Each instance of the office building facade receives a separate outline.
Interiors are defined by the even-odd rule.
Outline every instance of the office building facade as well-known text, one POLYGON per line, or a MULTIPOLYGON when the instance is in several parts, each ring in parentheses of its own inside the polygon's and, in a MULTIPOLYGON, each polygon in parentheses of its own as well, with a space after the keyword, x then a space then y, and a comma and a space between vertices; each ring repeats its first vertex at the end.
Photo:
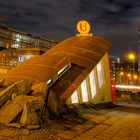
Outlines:
POLYGON ((1 65, 0 71, 1 75, 3 73, 7 73, 8 70, 13 67, 34 56, 39 55, 46 51, 56 44, 56 42, 47 38, 34 36, 30 34, 13 29, 2 26, 0 26, 0 67, 1 65))

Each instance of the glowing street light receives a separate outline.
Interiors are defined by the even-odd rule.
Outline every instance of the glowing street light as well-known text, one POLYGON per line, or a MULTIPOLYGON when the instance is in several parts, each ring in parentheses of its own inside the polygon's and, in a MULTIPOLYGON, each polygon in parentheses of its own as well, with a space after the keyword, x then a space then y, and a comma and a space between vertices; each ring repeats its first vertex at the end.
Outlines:
POLYGON ((134 69, 135 65, 134 67, 135 55, 132 53, 130 53, 128 57, 130 58, 128 59, 131 59, 133 63, 133 77, 134 75, 134 69))
POLYGON ((135 55, 131 53, 130 55, 129 53, 129 57, 132 61, 133 60, 135 59, 135 55))
POLYGON ((123 76, 124 74, 124 72, 120 72, 120 75, 123 76))
POLYGON ((127 74, 128 80, 128 84, 130 84, 130 82, 131 74, 129 73, 127 74))
POLYGON ((135 74, 133 78, 136 79, 139 77, 136 75, 135 74))
POLYGON ((129 77, 132 75, 129 73, 126 75, 129 77))
POLYGON ((133 77, 133 82, 136 83, 138 78, 137 74, 136 76, 135 74, 133 77))
POLYGON ((125 73, 121 71, 120 74, 120 84, 122 84, 122 77, 124 74, 125 73))
POLYGON ((130 58, 133 62, 133 76, 134 74, 134 65, 135 55, 131 53, 130 55, 129 53, 129 60, 130 58))

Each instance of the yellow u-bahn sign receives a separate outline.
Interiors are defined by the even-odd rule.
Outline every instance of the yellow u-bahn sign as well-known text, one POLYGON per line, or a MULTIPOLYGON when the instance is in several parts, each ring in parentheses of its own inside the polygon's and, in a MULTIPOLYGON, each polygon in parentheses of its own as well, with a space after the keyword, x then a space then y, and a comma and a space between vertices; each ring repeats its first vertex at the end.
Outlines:
POLYGON ((76 35, 78 36, 92 36, 92 34, 88 32, 90 32, 90 25, 86 20, 82 20, 78 22, 77 25, 77 32, 78 30, 79 34, 76 35))

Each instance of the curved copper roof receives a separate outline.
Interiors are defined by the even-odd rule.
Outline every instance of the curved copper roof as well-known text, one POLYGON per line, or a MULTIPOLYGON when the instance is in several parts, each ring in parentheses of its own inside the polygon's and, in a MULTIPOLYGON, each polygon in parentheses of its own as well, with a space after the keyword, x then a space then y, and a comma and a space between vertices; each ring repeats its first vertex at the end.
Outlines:
POLYGON ((84 72, 85 74, 92 70, 108 50, 108 49, 111 45, 111 42, 99 36, 87 36, 83 37, 79 36, 77 37, 72 37, 65 40, 61 42, 48 51, 47 51, 42 55, 31 58, 16 67, 4 76, 5 80, 5 84, 12 82, 18 81, 22 79, 28 80, 32 80, 36 83, 38 83, 43 81, 47 81, 51 78, 65 65, 69 63, 71 63, 80 67, 84 67, 84 72))

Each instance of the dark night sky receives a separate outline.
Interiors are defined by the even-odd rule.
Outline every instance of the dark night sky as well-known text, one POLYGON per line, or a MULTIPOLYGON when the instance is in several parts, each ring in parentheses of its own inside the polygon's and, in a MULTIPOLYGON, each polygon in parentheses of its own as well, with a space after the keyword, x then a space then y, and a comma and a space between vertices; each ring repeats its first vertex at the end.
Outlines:
POLYGON ((76 24, 79 20, 84 19, 89 21, 91 25, 92 33, 98 35, 100 35, 112 40, 113 45, 110 50, 110 54, 118 56, 122 56, 127 52, 132 50, 136 52, 138 44, 137 45, 138 37, 138 27, 140 24, 140 0, 0 0, 0 16, 1 16, 7 19, 7 23, 8 27, 14 28, 26 32, 36 34, 40 36, 46 36, 51 39, 58 41, 62 40, 68 37, 74 36, 77 33, 76 28, 76 24))

